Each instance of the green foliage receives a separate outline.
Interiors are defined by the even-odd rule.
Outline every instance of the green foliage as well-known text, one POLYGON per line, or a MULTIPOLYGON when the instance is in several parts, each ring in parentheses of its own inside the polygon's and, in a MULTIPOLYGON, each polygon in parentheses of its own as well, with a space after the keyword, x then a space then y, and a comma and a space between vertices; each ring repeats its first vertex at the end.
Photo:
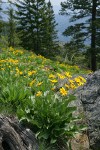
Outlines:
POLYGON ((56 47, 56 42, 54 42, 57 36, 55 29, 56 24, 53 10, 52 6, 50 2, 46 3, 44 0, 38 1, 28 1, 30 0, 22 1, 18 0, 16 3, 16 5, 18 9, 18 11, 16 11, 16 20, 18 21, 18 25, 19 24, 17 29, 22 33, 21 38, 22 42, 22 46, 25 48, 33 50, 35 53, 45 55, 50 55, 52 51, 52 49, 56 47))
POLYGON ((10 84, 5 87, 1 86, 3 87, 0 87, 1 88, 0 91, 0 100, 1 112, 3 109, 4 113, 8 113, 7 112, 16 114, 17 109, 20 107, 22 108, 27 106, 27 105, 29 101, 29 92, 30 91, 26 90, 19 85, 17 84, 10 84))
POLYGON ((73 107, 69 106, 69 104, 70 102, 75 100, 75 96, 71 95, 65 98, 58 96, 57 94, 53 95, 48 91, 47 90, 41 98, 40 98, 33 96, 31 99, 31 106, 24 109, 22 108, 19 110, 18 110, 17 114, 20 120, 31 127, 31 129, 35 129, 36 133, 36 137, 37 136, 39 140, 46 140, 51 144, 57 143, 58 139, 61 138, 65 138, 68 143, 69 138, 73 137, 76 132, 78 132, 79 128, 76 124, 75 121, 78 119, 73 116, 73 113, 76 109, 76 107, 73 107))
POLYGON ((20 38, 19 34, 20 33, 16 31, 17 25, 17 24, 14 17, 15 13, 15 10, 14 10, 12 5, 10 5, 7 10, 6 13, 8 16, 7 29, 8 33, 7 31, 8 41, 9 47, 12 47, 10 46, 14 47, 18 47, 18 46, 20 43, 21 42, 19 36, 20 38))
POLYGON ((0 47, 2 48, 6 48, 7 50, 8 46, 18 47, 21 42, 19 36, 20 38, 20 33, 16 31, 16 28, 17 24, 16 23, 13 14, 14 16, 14 10, 11 8, 9 8, 6 12, 6 13, 8 16, 8 21, 0 21, 0 47))
POLYGON ((8 48, 8 44, 9 46, 8 41, 8 36, 4 35, 6 36, 1 35, 0 41, 1 39, 0 46, 2 48, 8 48))
POLYGON ((70 22, 72 22, 72 25, 67 28, 63 33, 66 36, 70 36, 71 38, 71 42, 73 42, 74 40, 73 46, 79 45, 78 46, 78 51, 80 47, 82 51, 83 50, 83 46, 86 45, 90 46, 89 56, 88 61, 89 62, 88 66, 90 65, 92 70, 94 71, 96 70, 96 66, 98 61, 98 58, 96 61, 96 55, 98 55, 98 52, 96 50, 97 47, 100 47, 99 44, 99 37, 100 27, 98 21, 98 17, 100 13, 99 8, 99 4, 100 4, 99 0, 95 0, 91 1, 87 0, 88 1, 84 0, 81 1, 77 0, 69 0, 71 1, 63 2, 61 4, 61 9, 60 14, 63 15, 70 15, 70 22), (90 64, 91 62, 91 66, 90 64))
POLYGON ((8 38, 9 48, 10 46, 14 47, 15 45, 14 41, 15 42, 14 36, 15 32, 15 26, 16 28, 14 17, 14 12, 13 8, 8 8, 7 12, 8 16, 8 21, 9 19, 8 24, 9 31, 8 34, 8 38))

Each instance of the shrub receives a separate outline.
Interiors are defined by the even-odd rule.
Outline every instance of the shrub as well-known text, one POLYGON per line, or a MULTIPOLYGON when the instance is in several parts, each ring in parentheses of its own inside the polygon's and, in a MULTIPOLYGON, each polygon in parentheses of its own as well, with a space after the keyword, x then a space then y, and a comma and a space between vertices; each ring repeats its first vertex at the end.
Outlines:
POLYGON ((1 111, 2 109, 3 111, 3 112, 7 113, 7 112, 16 114, 18 108, 20 107, 23 108, 21 107, 26 107, 26 106, 29 102, 29 92, 30 91, 26 90, 19 85, 13 84, 9 84, 9 85, 5 87, 1 87, 0 98, 1 111))
POLYGON ((69 106, 69 104, 70 102, 75 100, 75 97, 72 95, 68 96, 65 98, 64 96, 62 97, 55 94, 54 95, 48 91, 47 91, 40 97, 42 98, 34 96, 31 99, 31 105, 24 109, 22 108, 19 110, 18 110, 17 114, 20 120, 20 121, 29 126, 32 130, 36 132, 36 137, 37 135, 38 139, 42 141, 45 140, 49 143, 51 144, 55 144, 59 141, 60 137, 61 139, 65 139, 68 142, 69 139, 74 136, 75 133, 78 132, 79 128, 76 124, 76 120, 79 119, 75 117, 74 118, 73 113, 76 109, 76 107, 73 107, 69 106))

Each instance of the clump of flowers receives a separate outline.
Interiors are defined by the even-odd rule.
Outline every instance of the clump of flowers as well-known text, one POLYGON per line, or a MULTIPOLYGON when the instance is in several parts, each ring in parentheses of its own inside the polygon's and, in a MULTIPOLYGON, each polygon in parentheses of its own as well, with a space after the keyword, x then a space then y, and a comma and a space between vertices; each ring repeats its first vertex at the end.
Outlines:
POLYGON ((65 135, 69 136, 69 135, 73 136, 74 132, 76 131, 77 127, 72 124, 74 120, 72 114, 77 108, 67 106, 69 105, 67 104, 76 98, 73 96, 69 95, 69 90, 73 90, 83 85, 87 81, 79 74, 81 74, 87 71, 81 69, 77 66, 73 66, 62 64, 58 62, 56 63, 50 60, 43 57, 44 56, 34 54, 34 53, 23 50, 17 50, 11 47, 1 53, 0 58, 0 84, 1 88, 0 103, 4 104, 4 110, 6 107, 6 110, 10 108, 10 104, 13 110, 18 116, 21 120, 25 119, 34 126, 37 127, 36 133, 39 138, 49 140, 49 142, 53 143, 57 142, 57 138, 65 135), (63 81, 64 79, 68 81, 63 86, 59 88, 59 93, 55 92, 55 88, 59 82, 59 80, 63 81), (77 73, 78 71, 79 73, 78 77, 73 78, 73 75, 77 73))

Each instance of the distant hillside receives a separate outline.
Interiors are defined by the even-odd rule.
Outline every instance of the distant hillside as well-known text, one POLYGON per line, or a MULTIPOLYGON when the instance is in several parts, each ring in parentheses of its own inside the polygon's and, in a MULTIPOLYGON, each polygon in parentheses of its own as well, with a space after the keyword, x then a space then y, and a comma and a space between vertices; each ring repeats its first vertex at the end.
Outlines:
MULTIPOLYGON (((91 17, 87 17, 85 18, 79 19, 75 22, 69 22, 70 16, 64 16, 57 14, 55 14, 55 17, 56 21, 58 24, 56 28, 58 31, 58 37, 59 41, 64 42, 65 42, 69 41, 70 37, 63 36, 62 34, 68 26, 73 25, 76 23, 83 23, 88 19, 91 17)), ((89 38, 85 40, 85 43, 88 45, 90 43, 90 39, 89 38)), ((85 29, 84 32, 86 31, 85 29)))
POLYGON ((58 31, 58 37, 59 41, 65 42, 69 40, 69 38, 62 35, 62 34, 67 27, 71 24, 69 21, 69 17, 68 16, 64 16, 57 14, 55 14, 55 19, 58 24, 56 28, 58 31))
POLYGON ((62 35, 62 34, 64 31, 71 23, 69 23, 69 18, 70 17, 66 16, 59 15, 60 9, 61 11, 61 6, 59 5, 54 5, 53 8, 55 13, 55 17, 56 21, 58 24, 56 28, 58 31, 58 37, 59 41, 63 42, 67 42, 69 39, 69 38, 62 35))

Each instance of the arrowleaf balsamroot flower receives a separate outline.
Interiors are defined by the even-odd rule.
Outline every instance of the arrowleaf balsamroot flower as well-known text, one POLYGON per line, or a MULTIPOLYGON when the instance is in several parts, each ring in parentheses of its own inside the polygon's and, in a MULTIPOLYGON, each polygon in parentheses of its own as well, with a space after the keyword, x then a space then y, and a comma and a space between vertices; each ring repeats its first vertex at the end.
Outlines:
POLYGON ((49 80, 53 83, 54 83, 58 82, 55 78, 54 80, 49 80))
POLYGON ((31 81, 29 85, 30 87, 35 83, 35 79, 31 81))
POLYGON ((37 97, 42 96, 42 92, 40 91, 39 90, 36 94, 37 97))
POLYGON ((65 72, 65 76, 69 78, 72 78, 71 74, 69 72, 65 72))
POLYGON ((55 75, 51 74, 50 73, 49 78, 55 78, 55 75))
POLYGON ((39 86, 43 84, 43 82, 38 82, 36 86, 39 86))
POLYGON ((68 89, 71 87, 67 84, 65 84, 65 87, 68 89))
POLYGON ((57 74, 60 79, 65 79, 66 77, 64 75, 57 73, 57 74))
POLYGON ((69 92, 66 91, 64 87, 62 87, 61 89, 60 87, 60 92, 62 96, 68 95, 66 94, 69 92))
POLYGON ((34 69, 33 71, 29 71, 28 74, 28 76, 30 76, 37 73, 36 72, 34 69))

